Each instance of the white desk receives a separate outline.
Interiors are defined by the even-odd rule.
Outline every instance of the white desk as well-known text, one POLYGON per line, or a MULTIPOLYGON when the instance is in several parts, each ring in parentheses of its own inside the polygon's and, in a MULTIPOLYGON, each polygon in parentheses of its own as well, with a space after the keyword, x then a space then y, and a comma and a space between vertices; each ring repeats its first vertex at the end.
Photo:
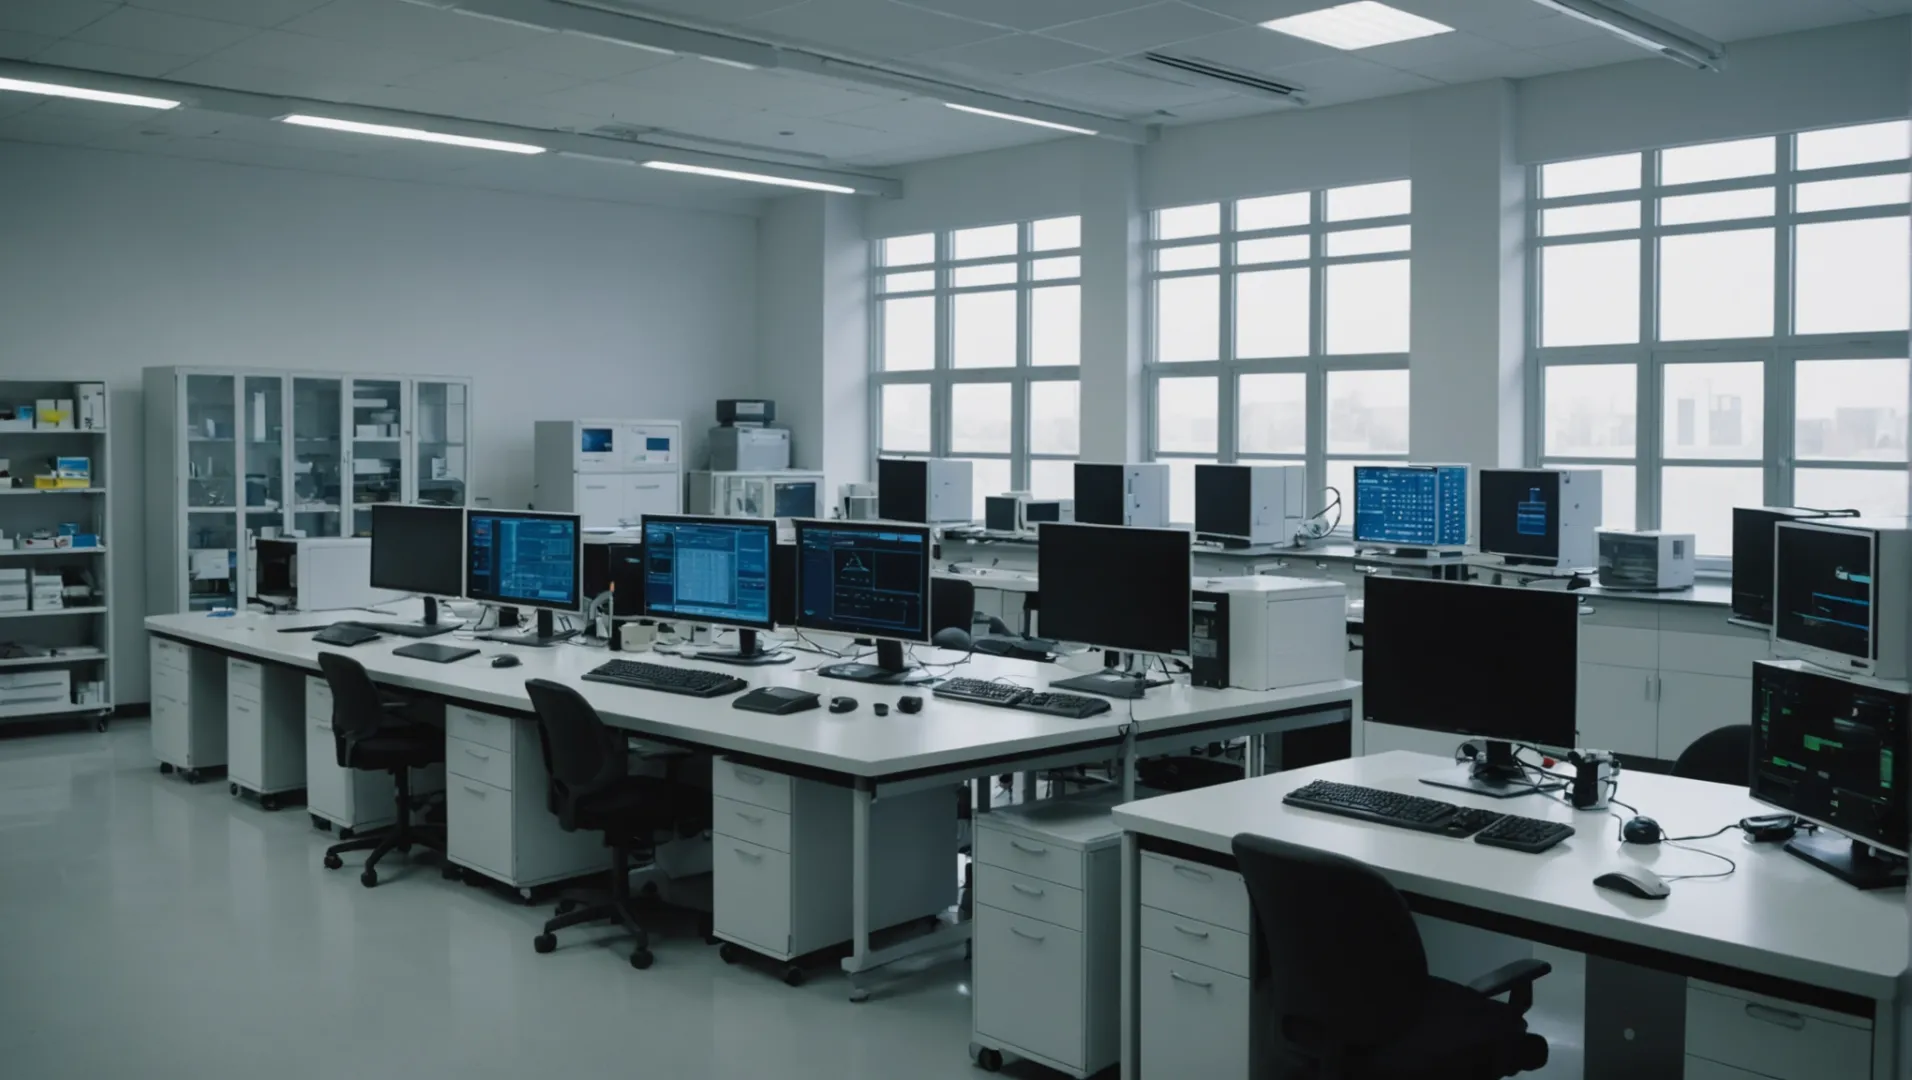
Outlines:
MULTIPOLYGON (((1602 812, 1577 812, 1559 801, 1534 796, 1502 801, 1429 788, 1417 780, 1447 763, 1430 755, 1390 752, 1123 805, 1113 815, 1124 831, 1124 1076, 1134 1077, 1139 852, 1169 849, 1232 867, 1231 839, 1244 831, 1358 858, 1391 879, 1420 913, 1589 953, 1589 1015, 1599 1009, 1594 961, 1602 959, 1804 1004, 1827 1013, 1865 1016, 1871 1026, 1871 1077, 1891 1077, 1897 1038, 1894 1004, 1907 959, 1907 923, 1902 892, 1859 892, 1772 845, 1750 845, 1735 831, 1690 845, 1730 856, 1739 868, 1728 878, 1675 882, 1667 900, 1636 899, 1591 885, 1598 874, 1644 863, 1662 876, 1724 869, 1719 860, 1669 847, 1622 846, 1614 818, 1602 812), (1580 832, 1546 853, 1532 855, 1284 806, 1282 795, 1314 778, 1347 782, 1572 823, 1580 832)), ((1706 833, 1763 809, 1740 789, 1641 773, 1624 774, 1618 795, 1678 836, 1706 833)), ((1689 1051, 1696 1021, 1686 1016, 1689 1051)))
MULTIPOLYGON (((392 655, 406 640, 386 638, 346 650, 378 683, 464 705, 519 714, 531 712, 524 681, 543 677, 576 685, 608 723, 650 739, 694 747, 847 788, 852 796, 854 949, 841 966, 853 976, 966 938, 966 925, 879 950, 869 944, 870 810, 873 800, 1009 771, 1046 769, 1121 759, 1128 784, 1140 756, 1246 736, 1258 743, 1264 735, 1348 719, 1358 684, 1342 679, 1268 693, 1191 688, 1184 679, 1091 719, 1075 720, 936 699, 927 687, 868 685, 823 678, 807 670, 830 661, 802 651, 791 664, 751 667, 708 664, 656 653, 615 654, 570 643, 540 650, 481 641, 479 656, 444 665, 392 655), (579 680, 582 675, 613 656, 727 671, 756 686, 785 685, 856 698, 861 707, 843 715, 821 710, 779 717, 735 709, 730 698, 698 699, 579 680), (906 715, 893 706, 905 694, 924 697, 923 712, 906 715), (505 651, 520 657, 520 667, 492 668, 489 659, 505 651), (879 701, 891 704, 890 716, 876 717, 870 706, 879 701)), ((319 653, 332 650, 305 633, 280 633, 280 627, 319 625, 325 615, 242 615, 225 618, 181 614, 148 617, 149 634, 189 646, 315 672, 319 653)), ((1010 679, 1034 687, 1074 673, 1057 666, 978 655, 953 669, 935 668, 937 674, 1010 679)), ((925 663, 957 662, 963 654, 919 647, 918 658, 925 663)), ((853 1001, 867 995, 867 988, 852 979, 853 1001)), ((438 642, 464 643, 448 635, 438 642)))

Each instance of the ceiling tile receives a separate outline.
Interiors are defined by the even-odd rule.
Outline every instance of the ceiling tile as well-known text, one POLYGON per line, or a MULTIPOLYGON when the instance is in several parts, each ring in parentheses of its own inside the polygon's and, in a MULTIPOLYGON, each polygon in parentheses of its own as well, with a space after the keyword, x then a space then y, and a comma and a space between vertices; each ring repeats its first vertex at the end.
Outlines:
POLYGON ((69 38, 45 48, 33 57, 34 62, 95 71, 101 71, 140 77, 160 77, 192 63, 199 57, 139 48, 129 48, 88 43, 69 38))
POLYGON ((1158 122, 1172 126, 1197 123, 1203 123, 1288 110, 1293 107, 1269 99, 1230 95, 1220 99, 1176 108, 1167 115, 1158 118, 1158 122))
POLYGON ((1595 38, 1610 36, 1605 30, 1580 20, 1558 15, 1543 15, 1538 18, 1503 22, 1473 31, 1479 36, 1523 49, 1542 48, 1595 38))
POLYGON ((1274 73, 1282 82, 1292 81, 1301 85, 1312 105, 1325 105, 1434 88, 1440 84, 1430 79, 1384 66, 1353 56, 1343 54, 1333 58, 1285 67, 1274 73))
POLYGON ((1654 54, 1610 35, 1603 34, 1598 37, 1531 50, 1537 55, 1548 61, 1556 72, 1653 58, 1654 54))
POLYGON ((1550 10, 1533 0, 1389 0, 1394 6, 1457 29, 1478 32, 1512 23, 1559 16, 1550 14, 1550 10))
POLYGON ((772 71, 744 71, 693 58, 682 58, 669 64, 607 81, 639 92, 695 98, 744 110, 768 109, 797 116, 824 116, 873 106, 904 96, 900 93, 855 88, 847 84, 772 71))
POLYGON ((1410 68, 1414 73, 1452 85, 1491 79, 1523 79, 1558 70, 1558 64, 1526 50, 1510 49, 1434 62, 1410 68))
POLYGON ((1047 36, 1116 54, 1127 54, 1240 28, 1238 21, 1179 2, 1157 4, 1055 28, 1044 32, 1047 36))
POLYGON ((917 56, 918 61, 939 66, 955 67, 1000 75, 1023 76, 1094 62, 1106 58, 1106 54, 1097 50, 1027 34, 1013 34, 917 56))
POLYGON ((798 6, 782 9, 748 23, 753 30, 821 44, 834 49, 890 59, 960 45, 1002 35, 999 28, 885 0, 811 0, 798 6))
POLYGON ((584 80, 610 78, 673 62, 675 57, 575 34, 555 33, 541 36, 535 41, 490 55, 485 59, 492 63, 574 76, 584 80))
MULTIPOLYGON (((239 67, 284 69, 350 82, 394 83, 445 63, 440 58, 368 44, 351 44, 277 30, 265 30, 200 62, 215 65, 222 61, 239 67)), ((246 86, 236 81, 221 84, 273 93, 273 85, 246 86)), ((189 78, 183 71, 176 77, 189 78)))
POLYGON ((640 127, 655 127, 695 133, 703 123, 722 118, 741 110, 695 98, 645 93, 626 85, 597 81, 522 102, 527 107, 539 106, 594 118, 597 124, 619 123, 640 127))
POLYGON ((1146 6, 1152 0, 899 0, 906 5, 1024 31, 1034 31, 1146 6))
POLYGON ((547 32, 393 0, 334 0, 330 4, 283 24, 281 30, 357 45, 376 45, 449 60, 477 58, 533 43, 547 32))
POLYGON ((405 88, 460 97, 473 102, 540 96, 580 84, 584 79, 555 73, 500 65, 489 61, 463 61, 428 70, 405 79, 399 85, 405 88))
POLYGON ((349 74, 255 64, 220 54, 190 64, 171 73, 169 77, 178 81, 218 87, 332 101, 351 101, 369 89, 376 90, 382 85, 376 81, 353 77, 349 74))
POLYGON ((1187 0, 1195 5, 1217 13, 1240 19, 1252 23, 1257 23, 1330 6, 1335 0, 1187 0))
POLYGON ((52 37, 64 37, 113 12, 120 5, 106 0, 5 0, 0 6, 0 30, 27 32, 52 37))
POLYGON ((776 10, 800 4, 804 0, 600 0, 602 6, 629 10, 638 14, 662 14, 670 16, 691 18, 701 22, 737 24, 776 10))
POLYGON ((879 152, 896 144, 896 137, 888 132, 821 118, 784 116, 762 111, 734 114, 697 131, 696 136, 727 142, 746 149, 754 148, 783 154, 811 155, 828 160, 840 160, 858 154, 879 152))
POLYGON ((1794 0, 1655 0, 1652 6, 1653 13, 1709 37, 1724 41, 1740 40, 1871 18, 1874 14, 1850 0, 1812 0, 1809 4, 1794 0))
POLYGON ((1342 51, 1287 35, 1271 32, 1256 26, 1240 29, 1180 43, 1164 51, 1177 55, 1195 57, 1252 72, 1264 72, 1278 67, 1345 56, 1342 51))
POLYGON ((124 7, 70 35, 73 40, 122 48, 135 48, 195 56, 208 55, 258 33, 258 28, 132 7, 124 7))
POLYGON ((1417 70, 1423 66, 1512 51, 1508 45, 1483 39, 1472 34, 1458 31, 1358 50, 1358 57, 1367 61, 1403 70, 1417 70))
POLYGON ((1211 84, 1189 85, 1178 81, 1166 72, 1160 76, 1127 70, 1105 63, 1078 67, 1034 76, 1016 81, 1016 87, 1048 100, 1073 104, 1095 111, 1116 111, 1132 116, 1160 109, 1169 109, 1233 95, 1228 91, 1211 84))
POLYGON ((127 0, 129 6, 264 28, 272 27, 322 6, 331 0, 127 0))
POLYGON ((0 58, 23 60, 53 44, 56 39, 52 37, 29 33, 0 29, 0 58))

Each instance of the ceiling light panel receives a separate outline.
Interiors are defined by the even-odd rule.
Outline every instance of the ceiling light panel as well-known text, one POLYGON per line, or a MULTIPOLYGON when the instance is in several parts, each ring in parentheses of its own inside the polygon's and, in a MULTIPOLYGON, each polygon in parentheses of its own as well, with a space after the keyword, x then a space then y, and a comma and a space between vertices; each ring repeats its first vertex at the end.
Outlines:
POLYGON ((1353 2, 1260 23, 1265 28, 1342 50, 1356 50, 1452 32, 1453 27, 1371 0, 1353 2))
POLYGON ((182 103, 176 100, 96 90, 92 89, 8 78, 0 78, 0 90, 164 110, 176 108, 182 103))
POLYGON ((546 149, 536 145, 456 135, 411 128, 367 123, 301 114, 293 114, 281 118, 282 122, 294 125, 469 148, 490 150, 523 155, 545 154, 546 149))
POLYGON ((690 174, 816 191, 843 194, 857 194, 855 188, 835 184, 750 172, 694 165, 658 160, 643 162, 644 167, 664 171, 690 174))
POLYGON ((951 109, 977 115, 1070 133, 1091 136, 1098 135, 1097 131, 1081 127, 1018 115, 951 102, 944 102, 946 106, 951 109))

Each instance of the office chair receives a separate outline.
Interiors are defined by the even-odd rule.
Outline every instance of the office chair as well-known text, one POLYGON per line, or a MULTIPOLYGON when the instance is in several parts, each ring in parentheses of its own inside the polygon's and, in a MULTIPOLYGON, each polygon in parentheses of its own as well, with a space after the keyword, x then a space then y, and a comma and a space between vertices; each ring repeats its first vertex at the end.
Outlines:
POLYGON ((1696 740, 1680 754, 1673 768, 1673 775, 1682 778, 1746 787, 1751 783, 1752 767, 1752 725, 1730 725, 1712 731, 1696 740))
POLYGON ((571 686, 536 678, 525 683, 538 720, 544 761, 549 782, 547 804, 565 831, 601 831, 611 851, 609 900, 568 910, 547 921, 533 944, 539 954, 556 950, 556 931, 591 922, 608 921, 621 924, 637 941, 629 963, 642 971, 653 964, 648 935, 637 919, 629 882, 632 849, 650 849, 656 836, 670 827, 692 831, 706 827, 710 820, 709 792, 657 778, 628 775, 627 735, 605 725, 593 707, 571 686))
POLYGON ((404 720, 402 713, 408 702, 383 697, 360 663, 339 653, 320 653, 318 662, 333 696, 333 726, 337 764, 344 769, 391 772, 396 787, 396 813, 394 826, 329 846, 322 862, 328 870, 342 867, 341 853, 370 849, 359 880, 367 888, 377 886, 376 864, 393 849, 407 854, 415 843, 442 853, 447 845, 444 826, 413 824, 409 771, 445 761, 445 736, 441 730, 404 720))
POLYGON ((1322 1080, 1489 1080, 1543 1067, 1548 1059, 1548 1042, 1529 1031, 1523 1017, 1532 1004, 1532 983, 1552 970, 1544 961, 1519 960, 1464 986, 1429 975, 1420 935, 1404 899, 1378 872, 1354 859, 1241 833, 1231 844, 1249 892, 1261 953, 1257 967, 1258 1022, 1270 1023, 1285 1070, 1280 1075, 1322 1080))

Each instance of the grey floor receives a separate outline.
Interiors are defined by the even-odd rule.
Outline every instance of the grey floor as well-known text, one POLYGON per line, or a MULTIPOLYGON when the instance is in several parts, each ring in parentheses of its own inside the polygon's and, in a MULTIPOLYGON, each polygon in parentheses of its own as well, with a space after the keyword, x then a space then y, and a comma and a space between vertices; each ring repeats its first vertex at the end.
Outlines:
MULTIPOLYGON (((258 1078, 584 1077, 971 1078, 979 1075, 966 1056, 970 1017, 966 965, 947 963, 861 1005, 848 1004, 840 975, 791 990, 766 971, 727 966, 686 926, 656 942, 657 966, 639 973, 624 963, 622 940, 567 937, 556 955, 536 955, 530 941, 549 908, 519 906, 514 896, 445 882, 432 865, 395 869, 376 890, 363 889, 351 869, 328 873, 318 864, 326 840, 300 808, 272 814, 230 798, 223 782, 192 786, 156 772, 145 722, 130 720, 109 731, 0 736, 0 1075, 25 1080, 68 1078, 258 1078)), ((1555 1045, 1549 1080, 1579 1077, 1580 958, 1543 953, 1558 969, 1545 983, 1533 1022, 1555 1045)), ((1013 1066, 1005 1074, 1055 1075, 1013 1066)))

